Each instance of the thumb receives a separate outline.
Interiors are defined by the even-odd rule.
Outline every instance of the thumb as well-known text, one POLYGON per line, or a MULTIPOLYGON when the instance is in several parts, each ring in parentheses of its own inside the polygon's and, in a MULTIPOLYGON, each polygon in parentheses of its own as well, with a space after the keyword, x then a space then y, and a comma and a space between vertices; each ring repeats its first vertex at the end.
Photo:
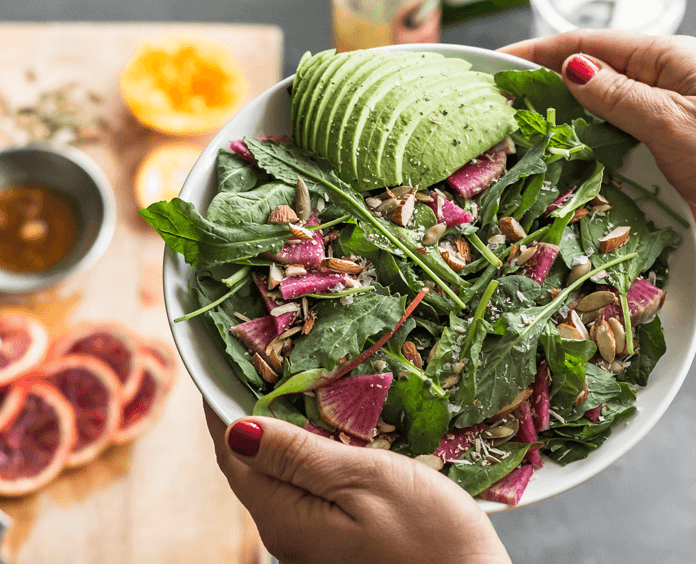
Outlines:
POLYGON ((563 65, 563 76, 567 86, 578 102, 592 113, 625 131, 650 147, 658 137, 664 141, 666 132, 671 128, 678 111, 673 92, 654 87, 632 79, 618 72, 606 63, 596 58, 581 54, 576 54, 567 58, 563 65))

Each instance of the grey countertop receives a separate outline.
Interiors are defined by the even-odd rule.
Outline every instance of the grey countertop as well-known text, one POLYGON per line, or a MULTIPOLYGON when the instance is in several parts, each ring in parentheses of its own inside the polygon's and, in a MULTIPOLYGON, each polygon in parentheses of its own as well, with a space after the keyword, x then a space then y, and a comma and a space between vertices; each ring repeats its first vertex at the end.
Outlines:
MULTIPOLYGON (((593 564, 597 563, 680 564, 696 562, 696 367, 692 367, 680 392, 667 412, 650 433, 634 448, 604 472, 570 491, 536 505, 492 516, 493 523, 516 564, 593 564)), ((291 75, 303 52, 329 48, 331 43, 329 0, 209 0, 205 2, 178 0, 149 0, 115 3, 110 0, 58 0, 31 3, 24 0, 3 0, 0 4, 0 17, 8 21, 132 21, 137 20, 162 21, 255 22, 279 25, 285 32, 285 76, 291 75)), ((475 18, 443 30, 442 41, 494 48, 529 37, 531 17, 529 8, 523 7, 501 12, 493 16, 475 18)), ((686 16, 678 33, 696 35, 696 2, 689 0, 686 16)))

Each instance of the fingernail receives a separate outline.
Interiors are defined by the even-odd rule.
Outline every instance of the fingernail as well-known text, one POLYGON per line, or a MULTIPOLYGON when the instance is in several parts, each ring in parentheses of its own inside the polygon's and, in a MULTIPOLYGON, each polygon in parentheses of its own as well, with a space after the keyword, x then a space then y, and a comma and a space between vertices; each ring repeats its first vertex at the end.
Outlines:
POLYGON ((566 75, 574 84, 584 85, 590 80, 599 69, 599 67, 590 59, 582 55, 577 55, 569 61, 566 67, 566 75))
POLYGON ((253 457, 258 453, 263 432, 262 428, 257 424, 251 421, 243 420, 233 425, 229 431, 227 440, 228 444, 232 451, 242 456, 253 457))

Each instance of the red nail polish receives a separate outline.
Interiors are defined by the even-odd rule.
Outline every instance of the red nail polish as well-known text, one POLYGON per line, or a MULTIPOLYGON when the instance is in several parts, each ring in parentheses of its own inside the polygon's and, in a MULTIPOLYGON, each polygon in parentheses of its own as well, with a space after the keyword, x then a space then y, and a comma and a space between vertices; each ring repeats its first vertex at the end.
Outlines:
POLYGON ((581 85, 586 84, 594 75, 599 68, 593 61, 582 55, 577 55, 569 61, 566 67, 566 77, 574 83, 581 85))
POLYGON ((232 451, 243 456, 252 457, 258 453, 263 432, 262 428, 257 424, 251 421, 243 420, 236 423, 229 431, 227 439, 229 445, 232 451))

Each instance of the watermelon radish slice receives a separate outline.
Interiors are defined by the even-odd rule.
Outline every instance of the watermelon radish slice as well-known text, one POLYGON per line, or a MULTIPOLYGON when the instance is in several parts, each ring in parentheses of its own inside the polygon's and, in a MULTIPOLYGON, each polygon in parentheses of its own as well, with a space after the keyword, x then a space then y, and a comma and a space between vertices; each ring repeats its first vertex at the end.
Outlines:
POLYGON ((264 317, 245 322, 235 326, 231 330, 231 334, 241 342, 252 352, 261 355, 264 359, 268 361, 268 357, 265 351, 267 347, 278 335, 273 316, 268 315, 264 317))
POLYGON ((94 459, 109 445, 111 436, 118 426, 121 414, 121 387, 117 376, 109 366, 93 357, 81 355, 71 355, 54 360, 36 374, 57 388, 71 404, 75 417, 77 436, 66 462, 67 466, 74 467, 83 465, 94 459))
POLYGON ((136 360, 138 341, 129 328, 116 323, 98 323, 86 322, 74 328, 62 339, 55 345, 51 354, 52 358, 76 354, 91 356, 106 363, 116 374, 122 386, 122 395, 125 401, 131 399, 136 392, 139 383, 138 378, 136 360))
POLYGON ((369 442, 373 430, 376 426, 386 400, 392 379, 392 373, 370 375, 342 378, 316 390, 317 406, 323 419, 338 429, 369 442))
POLYGON ((26 387, 14 385, 0 388, 0 433, 13 422, 15 417, 22 408, 26 394, 26 387))
MULTIPOLYGON (((256 164, 256 160, 243 140, 236 140, 231 142, 230 149, 238 155, 252 164, 256 164)), ((291 141, 289 137, 285 136, 263 136, 256 138, 260 141, 273 140, 282 143, 290 143, 291 141)))
POLYGON ((502 503, 509 505, 517 505, 521 498, 530 480, 533 473, 533 469, 531 465, 519 466, 503 478, 478 494, 482 498, 491 501, 502 503))
POLYGON ((339 434, 331 433, 325 429, 315 426, 310 423, 307 423, 304 428, 309 432, 315 434, 352 446, 365 447, 368 443, 368 441, 346 434, 343 435, 343 441, 339 434))
POLYGON ((569 191, 560 196, 553 202, 548 206, 543 215, 548 215, 563 205, 568 200, 569 200, 575 190, 576 190, 577 186, 573 186, 569 191))
POLYGON ((117 444, 122 444, 130 441, 141 435, 154 424, 163 410, 164 406, 163 400, 166 395, 168 378, 165 372, 159 364, 151 358, 146 356, 139 356, 137 360, 138 385, 134 396, 122 404, 119 423, 111 437, 112 441, 117 444))
MULTIPOLYGON (((666 293, 646 280, 638 277, 631 285, 627 294, 631 323, 634 325, 648 323, 653 320, 655 316, 664 303, 666 293)), ((610 304, 603 309, 599 317, 600 320, 615 317, 623 322, 623 311, 620 304, 610 304)), ((596 289, 617 292, 613 286, 601 285, 596 289)))
POLYGON ((601 410, 604 404, 600 405, 595 408, 588 410, 584 413, 584 417, 595 423, 599 422, 599 418, 600 416, 601 410))
MULTIPOLYGON (((262 255, 275 262, 286 265, 301 265, 310 270, 318 270, 325 255, 325 249, 322 235, 320 230, 316 230, 313 235, 313 239, 296 242, 287 241, 279 252, 275 254, 265 253, 262 255)), ((319 220, 313 213, 306 224, 308 226, 319 225, 319 220)))
POLYGON ((468 450, 474 445, 475 440, 481 433, 487 429, 487 425, 481 423, 465 428, 452 431, 447 433, 442 437, 439 445, 433 454, 441 458, 446 462, 451 462, 457 460, 468 450))
POLYGON ((448 228, 471 222, 475 219, 470 213, 454 203, 450 201, 441 194, 431 190, 430 195, 433 201, 426 204, 434 211, 438 223, 446 223, 448 228))
POLYGON ((12 423, 0 433, 0 496, 16 497, 25 495, 38 490, 58 475, 63 468, 76 438, 76 431, 74 414, 70 404, 57 389, 50 384, 36 381, 26 381, 19 385, 26 386, 26 399, 12 423))
POLYGON ((43 361, 49 345, 49 338, 47 330, 41 322, 29 314, 8 311, 0 313, 0 387, 11 382, 23 374, 31 370, 43 361))
MULTIPOLYGON (((268 296, 269 292, 266 279, 258 274, 254 274, 254 281, 263 299, 269 313, 275 308, 288 303, 284 300, 268 296)), ((273 316, 273 319, 276 326, 277 333, 280 334, 287 330, 292 324, 298 312, 289 312, 278 316, 273 316)))
POLYGON ((307 294, 318 293, 328 291, 336 287, 340 284, 345 284, 349 276, 345 274, 331 273, 313 273, 298 277, 288 278, 281 281, 279 286, 281 294, 285 300, 297 298, 307 294))
POLYGON ((446 179, 448 185, 466 199, 469 199, 485 190, 488 186, 504 172, 506 168, 508 150, 506 147, 501 150, 490 150, 480 155, 463 166, 446 179))
POLYGON ((560 248, 554 244, 541 242, 537 244, 535 253, 522 265, 520 273, 541 284, 543 283, 551 268, 559 252, 560 248))
POLYGON ((540 432, 548 429, 550 425, 550 400, 549 391, 550 373, 547 361, 542 361, 537 370, 535 377, 531 399, 532 405, 532 416, 535 430, 540 432))
MULTIPOLYGON (((534 425, 532 414, 531 406, 529 401, 525 401, 521 406, 513 412, 519 423, 519 429, 516 436, 517 441, 523 443, 535 443, 538 439, 534 425)), ((529 461, 536 468, 541 468, 543 464, 538 448, 530 448, 525 454, 524 459, 529 461)))

